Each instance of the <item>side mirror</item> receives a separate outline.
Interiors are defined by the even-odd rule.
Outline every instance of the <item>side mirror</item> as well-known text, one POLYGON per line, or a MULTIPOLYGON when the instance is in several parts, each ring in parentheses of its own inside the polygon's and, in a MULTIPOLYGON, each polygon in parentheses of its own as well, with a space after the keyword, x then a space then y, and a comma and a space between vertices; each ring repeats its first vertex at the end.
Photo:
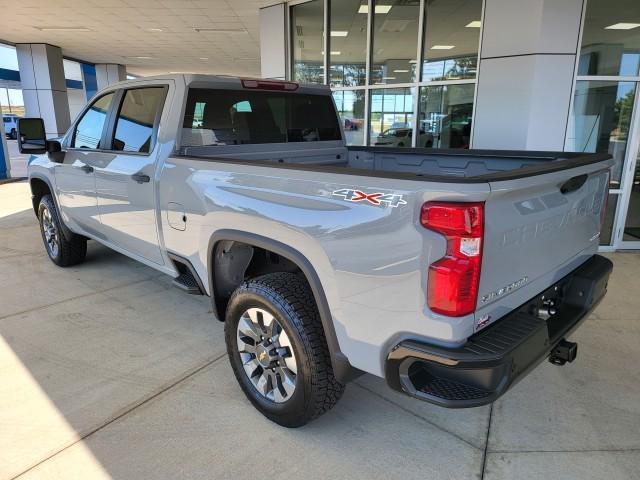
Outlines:
POLYGON ((20 153, 41 154, 47 152, 46 143, 47 143, 43 120, 40 118, 21 118, 17 120, 18 142, 18 146, 20 153))

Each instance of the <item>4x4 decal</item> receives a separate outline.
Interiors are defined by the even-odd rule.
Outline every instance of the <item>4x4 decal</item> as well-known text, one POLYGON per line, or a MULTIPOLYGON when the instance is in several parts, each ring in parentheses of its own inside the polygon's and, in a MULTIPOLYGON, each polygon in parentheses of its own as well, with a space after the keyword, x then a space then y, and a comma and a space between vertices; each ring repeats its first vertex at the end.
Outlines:
POLYGON ((408 203, 403 199, 403 195, 399 194, 387 194, 379 192, 371 193, 366 193, 359 190, 351 189, 341 189, 332 192, 332 195, 341 197, 348 201, 357 202, 365 201, 374 205, 379 205, 393 207, 397 207, 408 203))

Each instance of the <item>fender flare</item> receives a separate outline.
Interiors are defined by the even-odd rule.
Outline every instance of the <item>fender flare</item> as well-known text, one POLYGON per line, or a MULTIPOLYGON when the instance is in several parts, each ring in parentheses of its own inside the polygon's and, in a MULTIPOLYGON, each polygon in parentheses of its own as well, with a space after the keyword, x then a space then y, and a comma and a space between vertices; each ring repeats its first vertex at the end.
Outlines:
MULTIPOLYGON (((50 180, 45 175, 38 173, 32 173, 28 179, 30 188, 31 190, 31 180, 36 179, 40 180, 47 184, 52 198, 56 208, 56 211, 59 223, 61 226, 63 235, 67 241, 71 241, 73 237, 74 233, 66 226, 62 219, 61 212, 54 189, 50 180)), ((35 215, 38 216, 38 206, 35 202, 35 199, 32 194, 32 203, 34 210, 35 215)))
POLYGON ((215 297, 213 260, 216 244, 222 241, 236 241, 277 253, 297 265, 305 276, 310 286, 317 305, 330 354, 333 371, 336 379, 342 383, 346 383, 360 376, 363 372, 352 366, 345 355, 341 352, 338 341, 330 309, 319 277, 310 261, 301 253, 290 246, 273 239, 244 231, 228 229, 223 229, 215 232, 209 239, 207 261, 208 278, 212 308, 216 317, 220 319, 215 297))

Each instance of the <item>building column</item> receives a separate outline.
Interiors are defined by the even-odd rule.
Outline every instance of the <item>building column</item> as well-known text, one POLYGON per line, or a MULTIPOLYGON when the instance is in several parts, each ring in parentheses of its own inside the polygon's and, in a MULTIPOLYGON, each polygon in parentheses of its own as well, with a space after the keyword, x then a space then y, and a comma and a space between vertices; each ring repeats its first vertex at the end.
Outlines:
POLYGON ((126 80, 126 68, 124 65, 116 64, 96 64, 95 67, 97 89, 100 90, 112 84, 126 80))
POLYGON ((41 117, 44 121, 46 135, 50 137, 64 136, 70 124, 70 117, 68 100, 61 48, 46 44, 17 44, 16 48, 26 114, 27 117, 41 117))
POLYGON ((579 47, 578 42, 584 0, 485 0, 485 7, 477 91, 474 116, 473 148, 483 148, 562 151, 564 146, 575 67, 579 47))
POLYGON ((261 78, 285 80, 287 75, 286 69, 287 61, 287 34, 286 13, 287 3, 281 3, 259 9, 260 31, 261 78))
POLYGON ((83 63, 81 63, 81 69, 83 85, 87 103, 97 92, 97 86, 96 69, 95 65, 83 63))
MULTIPOLYGON (((4 132, 4 125, 1 132, 0 145, 0 180, 6 179, 10 177, 10 159, 8 151, 6 139, 6 135, 4 132)), ((0 112, 1 114, 1 107, 0 112)))

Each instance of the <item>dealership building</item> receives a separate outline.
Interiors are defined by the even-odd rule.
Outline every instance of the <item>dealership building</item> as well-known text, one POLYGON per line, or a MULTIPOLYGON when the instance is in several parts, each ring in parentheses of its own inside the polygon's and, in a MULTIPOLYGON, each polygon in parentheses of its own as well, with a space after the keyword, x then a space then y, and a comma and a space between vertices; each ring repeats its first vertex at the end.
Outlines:
MULTIPOLYGON (((615 160, 601 241, 602 250, 640 249, 640 10, 639 0, 314 0, 279 3, 240 0, 250 33, 259 43, 259 58, 253 75, 305 83, 321 83, 331 87, 349 145, 377 145, 402 148, 493 149, 548 151, 609 152, 615 160)), ((33 47, 6 37, 17 46, 23 90, 26 86, 23 66, 48 72, 46 78, 64 82, 61 63, 65 47, 44 46, 47 61, 38 67, 33 47)), ((53 110, 63 112, 55 87, 39 93, 41 99, 50 94, 53 110)), ((211 73, 243 73, 223 70, 224 61, 205 70, 211 73)), ((123 79, 125 65, 114 65, 115 79, 123 79)), ((60 131, 68 121, 62 113, 54 129, 60 131)), ((107 77, 98 75, 98 84, 109 83, 107 77)), ((81 58, 84 63, 99 63, 91 58, 81 58)), ((26 115, 31 112, 25 95, 26 115)))

